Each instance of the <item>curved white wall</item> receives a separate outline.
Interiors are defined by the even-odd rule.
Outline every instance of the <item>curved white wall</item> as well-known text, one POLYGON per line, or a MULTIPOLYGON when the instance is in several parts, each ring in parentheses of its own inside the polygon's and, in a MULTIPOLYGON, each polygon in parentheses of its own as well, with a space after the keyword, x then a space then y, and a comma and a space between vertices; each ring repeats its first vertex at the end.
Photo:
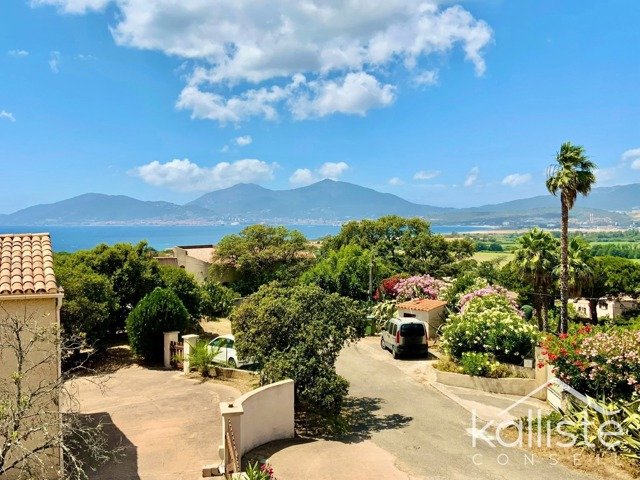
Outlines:
MULTIPOLYGON (((294 380, 285 380, 258 388, 241 396, 231 404, 225 403, 220 403, 223 425, 223 447, 225 443, 224 437, 231 423, 237 451, 238 462, 240 462, 243 454, 263 444, 280 439, 293 438, 295 434, 294 425, 294 380)), ((229 458, 226 454, 221 458, 229 458)))

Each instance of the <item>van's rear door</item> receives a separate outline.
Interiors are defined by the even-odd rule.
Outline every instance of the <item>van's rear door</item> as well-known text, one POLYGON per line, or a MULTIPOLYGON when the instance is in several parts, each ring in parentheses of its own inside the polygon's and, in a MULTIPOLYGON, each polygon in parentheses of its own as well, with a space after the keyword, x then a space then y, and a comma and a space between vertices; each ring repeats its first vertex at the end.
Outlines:
POLYGON ((426 332, 424 324, 420 322, 413 323, 406 323, 401 325, 400 330, 401 343, 403 346, 420 345, 424 344, 424 341, 426 332))

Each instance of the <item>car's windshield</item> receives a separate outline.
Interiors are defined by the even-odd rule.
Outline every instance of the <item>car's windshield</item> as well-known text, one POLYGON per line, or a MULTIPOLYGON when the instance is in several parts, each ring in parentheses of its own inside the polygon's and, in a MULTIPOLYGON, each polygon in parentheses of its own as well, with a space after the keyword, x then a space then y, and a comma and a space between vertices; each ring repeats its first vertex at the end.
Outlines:
POLYGON ((420 323, 411 323, 409 324, 405 324, 401 325, 400 333, 401 331, 401 336, 406 337, 416 337, 425 335, 424 325, 420 323))

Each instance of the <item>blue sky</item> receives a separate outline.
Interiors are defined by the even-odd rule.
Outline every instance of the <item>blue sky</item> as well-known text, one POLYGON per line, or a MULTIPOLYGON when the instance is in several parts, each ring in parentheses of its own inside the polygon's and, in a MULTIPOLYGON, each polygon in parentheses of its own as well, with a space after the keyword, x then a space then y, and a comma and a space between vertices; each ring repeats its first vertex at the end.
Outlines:
POLYGON ((479 0, 462 2, 406 0, 362 1, 135 0, 5 0, 0 7, 0 153, 3 177, 0 212, 6 213, 37 203, 47 203, 87 192, 121 194, 183 203, 211 190, 246 181, 281 190, 325 178, 335 178, 390 192, 420 203, 448 206, 480 205, 544 193, 544 172, 563 140, 582 144, 599 167, 599 185, 640 182, 640 9, 636 1, 479 0))

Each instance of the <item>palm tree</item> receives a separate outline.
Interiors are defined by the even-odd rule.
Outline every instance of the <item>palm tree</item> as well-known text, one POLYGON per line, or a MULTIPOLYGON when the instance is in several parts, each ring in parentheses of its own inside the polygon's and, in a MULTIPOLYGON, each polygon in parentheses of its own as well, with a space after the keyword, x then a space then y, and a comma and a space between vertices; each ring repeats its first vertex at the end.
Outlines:
MULTIPOLYGON (((568 251, 568 264, 569 268, 568 297, 578 297, 582 295, 584 291, 588 292, 592 290, 594 285, 594 271, 591 265, 591 247, 587 241, 580 237, 573 237, 569 240, 568 251)), ((561 267, 560 265, 555 268, 554 273, 557 278, 561 273, 561 267)), ((592 318, 594 313, 591 307, 591 299, 590 301, 590 314, 592 318)), ((560 324, 557 329, 560 330, 560 324)))
POLYGON ((532 284, 534 291, 534 307, 537 313, 539 330, 543 331, 547 330, 549 295, 549 289, 553 284, 553 272, 557 265, 558 242, 551 234, 540 229, 534 228, 517 239, 514 253, 516 265, 523 271, 525 277, 532 284))
POLYGON ((583 146, 572 145, 569 141, 561 145, 560 151, 556 155, 557 164, 551 166, 548 171, 546 186, 550 193, 554 195, 560 193, 561 207, 561 273, 560 277, 561 311, 559 333, 566 333, 568 328, 567 314, 569 281, 568 242, 568 233, 569 211, 573 208, 578 194, 587 196, 596 180, 594 172, 596 165, 586 157, 583 146))
MULTIPOLYGON (((590 264, 591 257, 591 247, 587 241, 580 237, 573 237, 569 240, 568 251, 569 280, 568 287, 569 296, 581 296, 583 289, 587 289, 591 286, 593 279, 593 270, 590 264)), ((556 275, 558 275, 558 268, 556 268, 556 275)))

